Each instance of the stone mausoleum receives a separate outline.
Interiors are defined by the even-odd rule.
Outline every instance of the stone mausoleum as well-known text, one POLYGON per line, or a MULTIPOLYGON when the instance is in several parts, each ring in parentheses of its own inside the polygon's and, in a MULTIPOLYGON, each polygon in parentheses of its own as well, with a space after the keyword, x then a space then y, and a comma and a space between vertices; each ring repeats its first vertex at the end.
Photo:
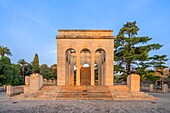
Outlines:
MULTIPOLYGON (((132 74, 127 77, 127 85, 113 85, 113 81, 114 75, 113 71, 114 69, 114 51, 114 36, 112 36, 113 30, 59 30, 57 37, 57 80, 57 85, 55 81, 49 81, 49 84, 46 79, 45 81, 40 73, 34 73, 29 76, 25 77, 24 95, 20 95, 17 99, 25 100, 26 99, 31 100, 35 100, 39 99, 42 100, 75 99, 84 99, 91 100, 89 99, 108 100, 150 100, 154 100, 155 98, 144 93, 140 92, 140 76, 136 74, 132 74)), ((7 89, 7 95, 17 94, 19 90, 13 86, 9 86, 7 89)))
POLYGON ((57 71, 57 85, 113 85, 113 74, 114 66, 113 68, 114 58, 114 36, 112 35, 113 31, 111 30, 59 30, 58 32, 58 36, 56 37, 57 41, 57 66, 58 64, 57 71), (97 72, 98 74, 99 75, 95 76, 95 68, 97 68, 97 72))

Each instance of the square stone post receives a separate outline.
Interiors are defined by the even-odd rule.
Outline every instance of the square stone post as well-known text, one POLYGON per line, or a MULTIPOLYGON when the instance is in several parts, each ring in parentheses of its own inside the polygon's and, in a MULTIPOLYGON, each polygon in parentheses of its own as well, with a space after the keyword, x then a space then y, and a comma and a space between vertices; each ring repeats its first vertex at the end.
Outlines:
POLYGON ((57 56, 57 85, 66 85, 66 60, 65 53, 66 49, 65 51, 64 46, 62 43, 62 40, 58 40, 57 49, 58 47, 57 56))
POLYGON ((76 51, 76 85, 80 85, 80 67, 81 69, 80 64, 80 52, 78 51, 76 51))
POLYGON ((11 85, 7 85, 6 89, 7 87, 6 92, 7 97, 8 96, 11 96, 13 93, 13 86, 11 85))
POLYGON ((105 63, 104 68, 104 70, 106 70, 105 74, 103 75, 105 75, 104 78, 104 85, 113 85, 113 74, 114 66, 113 68, 114 63, 113 65, 114 61, 113 62, 114 57, 113 53, 114 54, 113 52, 113 48, 108 48, 108 50, 106 52, 106 61, 103 63, 105 63))
POLYGON ((162 88, 163 93, 168 93, 168 84, 164 84, 163 83, 162 88))
POLYGON ((38 91, 43 85, 43 79, 42 75, 41 75, 38 73, 34 73, 30 75, 30 88, 29 88, 31 93, 38 92, 38 91))
POLYGON ((91 85, 94 85, 94 59, 95 55, 93 51, 91 54, 91 85))
POLYGON ((139 92, 140 90, 140 76, 136 74, 132 74, 128 76, 127 79, 127 85, 131 92, 132 91, 133 92, 134 91, 135 92, 139 92))

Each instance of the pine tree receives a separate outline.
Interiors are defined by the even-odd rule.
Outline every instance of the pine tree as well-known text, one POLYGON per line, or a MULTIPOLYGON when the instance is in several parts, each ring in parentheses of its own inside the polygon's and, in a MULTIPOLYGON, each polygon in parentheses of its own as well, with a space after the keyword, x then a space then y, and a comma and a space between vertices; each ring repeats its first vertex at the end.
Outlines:
POLYGON ((39 73, 40 72, 39 61, 38 54, 36 52, 33 62, 33 70, 32 68, 33 72, 34 73, 39 73))
POLYGON ((136 26, 136 21, 133 22, 128 22, 125 24, 123 26, 120 30, 115 40, 115 50, 114 50, 116 66, 115 67, 116 71, 120 71, 121 72, 126 76, 134 72, 138 68, 139 64, 140 63, 148 60, 148 55, 151 50, 157 50, 161 48, 163 46, 159 44, 148 44, 146 43, 152 39, 146 36, 138 36, 138 33, 139 29, 137 25, 136 26))

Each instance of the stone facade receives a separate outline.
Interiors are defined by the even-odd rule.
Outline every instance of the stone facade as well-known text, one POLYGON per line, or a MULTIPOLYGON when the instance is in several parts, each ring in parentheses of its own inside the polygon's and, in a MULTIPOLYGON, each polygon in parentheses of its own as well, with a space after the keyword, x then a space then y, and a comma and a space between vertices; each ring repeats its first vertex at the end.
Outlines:
POLYGON ((98 80, 100 85, 113 85, 113 74, 114 66, 113 68, 114 58, 114 38, 112 35, 113 30, 59 30, 57 38, 57 62, 58 66, 57 73, 57 84, 60 85, 72 85, 77 84, 75 85, 80 85, 80 68, 86 63, 90 65, 91 71, 91 82, 90 80, 91 85, 95 85, 95 79, 94 74, 95 64, 99 65, 98 66, 98 80), (74 67, 76 67, 76 76, 74 79, 74 67), (76 77, 76 81, 74 81, 75 79, 76 77))

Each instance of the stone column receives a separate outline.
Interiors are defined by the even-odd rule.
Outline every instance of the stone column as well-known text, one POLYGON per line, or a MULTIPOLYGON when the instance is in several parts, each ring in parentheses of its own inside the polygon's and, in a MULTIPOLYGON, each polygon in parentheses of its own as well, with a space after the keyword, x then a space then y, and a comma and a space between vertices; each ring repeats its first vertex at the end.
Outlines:
POLYGON ((101 85, 105 85, 103 83, 103 64, 101 62, 101 85))
POLYGON ((101 85, 101 81, 100 83, 101 78, 100 67, 99 63, 98 65, 98 85, 101 85))
POLYGON ((113 62, 114 55, 113 57, 114 52, 113 54, 113 49, 112 48, 108 48, 108 49, 105 54, 104 70, 105 75, 104 73, 104 85, 113 85, 113 72, 114 68, 113 70, 114 66, 113 68, 114 63, 113 65, 114 60, 113 62))
POLYGON ((93 51, 91 54, 91 85, 94 85, 94 62, 95 58, 94 60, 95 55, 93 51))
POLYGON ((65 85, 68 85, 67 81, 68 83, 68 61, 66 61, 65 66, 65 71, 66 69, 65 76, 65 85))
POLYGON ((70 85, 74 85, 74 64, 71 64, 70 67, 70 85))
POLYGON ((65 79, 66 74, 65 76, 66 73, 66 69, 65 71, 66 65, 65 67, 66 63, 66 59, 65 54, 66 49, 65 51, 62 43, 60 42, 63 42, 58 40, 58 44, 57 47, 58 45, 57 49, 58 47, 57 51, 58 49, 57 54, 57 85, 65 85, 66 77, 65 79))
POLYGON ((80 51, 76 51, 76 85, 80 85, 80 67, 81 69, 80 64, 80 51))

